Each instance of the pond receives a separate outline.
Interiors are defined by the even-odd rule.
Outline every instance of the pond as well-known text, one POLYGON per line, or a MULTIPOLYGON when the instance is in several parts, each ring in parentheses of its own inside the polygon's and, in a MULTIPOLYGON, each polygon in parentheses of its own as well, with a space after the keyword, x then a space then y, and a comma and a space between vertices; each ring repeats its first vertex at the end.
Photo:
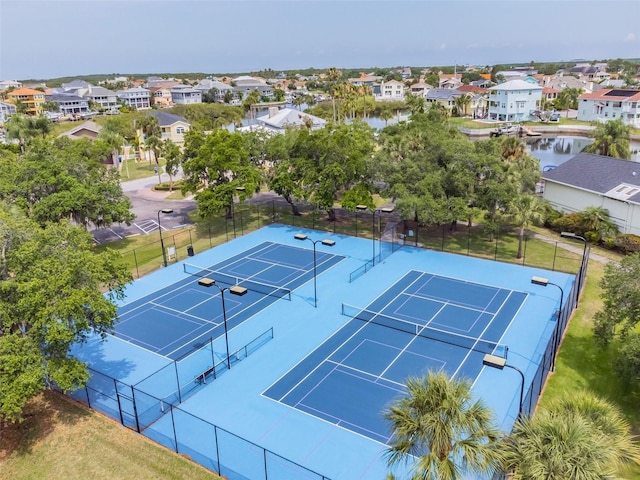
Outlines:
MULTIPOLYGON (((545 171, 560 165, 571 158, 580 153, 589 145, 594 141, 591 138, 578 136, 559 136, 555 137, 538 137, 525 139, 528 152, 540 161, 541 170, 545 171)), ((640 162, 640 142, 632 141, 631 144, 632 156, 630 160, 640 162)))

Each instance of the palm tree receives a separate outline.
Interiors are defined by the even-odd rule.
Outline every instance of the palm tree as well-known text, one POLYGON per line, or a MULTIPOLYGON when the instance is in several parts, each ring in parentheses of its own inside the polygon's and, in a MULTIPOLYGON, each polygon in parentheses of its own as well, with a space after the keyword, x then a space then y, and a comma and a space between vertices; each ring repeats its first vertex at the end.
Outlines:
POLYGON ((543 221, 546 210, 545 205, 545 201, 539 197, 529 194, 522 194, 513 199, 508 208, 508 212, 513 222, 519 229, 519 234, 517 256, 518 259, 522 258, 522 249, 526 227, 533 223, 539 223, 543 221))
POLYGON ((407 383, 408 395, 400 399, 385 412, 385 418, 391 422, 393 437, 386 453, 388 465, 392 467, 400 463, 415 462, 412 466, 412 478, 428 480, 453 480, 461 478, 467 472, 483 475, 491 473, 498 468, 501 459, 500 448, 501 433, 492 425, 492 412, 479 401, 472 402, 470 381, 462 379, 451 379, 443 372, 429 372, 426 378, 408 378, 407 383))
POLYGON ((614 121, 610 121, 598 124, 594 132, 594 142, 585 148, 584 152, 595 153, 606 156, 625 159, 629 160, 631 154, 629 142, 630 138, 631 127, 623 123, 622 118, 614 121))
POLYGON ((471 97, 466 94, 456 97, 454 100, 455 105, 459 116, 461 117, 467 115, 467 108, 471 101, 471 97))
POLYGON ((330 94, 332 95, 333 115, 333 122, 336 123, 336 116, 335 93, 334 83, 340 78, 342 74, 341 71, 334 67, 332 67, 327 70, 327 76, 331 83, 329 89, 330 94))
POLYGON ((379 118, 385 121, 385 126, 387 126, 389 120, 394 117, 394 115, 393 111, 389 107, 385 105, 380 111, 379 115, 378 113, 379 118))
POLYGON ((372 96, 373 91, 371 86, 367 84, 363 84, 360 88, 360 93, 363 97, 363 119, 367 120, 366 119, 366 115, 367 99, 371 94, 372 96))
POLYGON ((413 115, 425 112, 425 99, 423 96, 419 96, 410 93, 405 96, 405 102, 408 107, 413 115))
POLYGON ((515 137, 503 137, 504 139, 500 147, 501 155, 503 159, 510 163, 518 159, 527 154, 526 148, 524 143, 519 139, 515 137))
POLYGON ((539 480, 556 479, 579 480, 601 480, 607 478, 615 478, 616 470, 626 464, 640 464, 640 450, 632 438, 629 425, 617 408, 587 392, 572 392, 571 394, 550 405, 548 409, 539 411, 533 419, 523 418, 516 423, 513 432, 504 444, 505 468, 514 470, 512 478, 516 480, 539 480))

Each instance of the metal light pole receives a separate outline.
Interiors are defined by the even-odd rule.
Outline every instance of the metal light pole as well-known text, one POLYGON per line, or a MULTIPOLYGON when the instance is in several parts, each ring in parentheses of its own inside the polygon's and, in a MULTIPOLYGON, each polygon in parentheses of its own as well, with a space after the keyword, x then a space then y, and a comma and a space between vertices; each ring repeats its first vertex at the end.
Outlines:
POLYGON ((555 336, 553 340, 553 349, 552 358, 551 371, 555 371, 555 363, 557 352, 559 346, 560 340, 560 325, 561 317, 563 309, 563 303, 564 291, 561 286, 552 282, 545 278, 535 276, 531 278, 531 283, 537 285, 543 286, 552 285, 556 287, 560 290, 560 306, 558 312, 556 330, 555 336))
MULTIPOLYGON (((235 208, 234 206, 236 202, 237 195, 232 195, 231 202, 231 212, 233 228, 233 232, 234 240, 236 237, 236 233, 235 212, 235 208)), ((243 192, 245 191, 245 187, 237 187, 234 189, 238 192, 243 192)))
POLYGON ((515 366, 509 365, 506 363, 506 359, 504 358, 489 354, 486 354, 483 359, 483 365, 501 370, 505 367, 511 368, 519 373, 521 377, 521 384, 519 406, 518 418, 522 418, 523 398, 525 379, 523 372, 515 366))
POLYGON ((294 234, 294 239, 302 241, 307 240, 313 243, 313 270, 314 292, 314 307, 317 308, 317 295, 316 272, 316 244, 320 243, 323 245, 333 247, 336 241, 328 239, 318 240, 314 241, 305 234, 294 234))
POLYGON ((221 287, 214 282, 216 281, 212 279, 213 281, 210 285, 214 286, 220 291, 222 303, 223 317, 226 351, 227 366, 230 371, 230 367, 231 369, 228 335, 227 321, 225 301, 224 292, 228 291, 232 294, 236 295, 241 296, 247 293, 247 289, 243 287, 238 286, 228 287, 221 287))
POLYGON ((160 221, 160 213, 169 214, 173 212, 173 209, 167 208, 163 208, 165 209, 160 209, 157 213, 158 224, 160 239, 161 246, 163 257, 163 266, 167 268, 167 261, 166 254, 163 241, 162 233, 162 229, 160 221))
POLYGON ((582 278, 584 273, 583 270, 584 262, 586 254, 587 246, 587 240, 583 237, 571 232, 561 232, 560 234, 562 238, 570 238, 579 240, 583 242, 583 251, 582 255, 581 264, 578 277, 578 286, 576 294, 576 307, 578 302, 582 286, 582 278))

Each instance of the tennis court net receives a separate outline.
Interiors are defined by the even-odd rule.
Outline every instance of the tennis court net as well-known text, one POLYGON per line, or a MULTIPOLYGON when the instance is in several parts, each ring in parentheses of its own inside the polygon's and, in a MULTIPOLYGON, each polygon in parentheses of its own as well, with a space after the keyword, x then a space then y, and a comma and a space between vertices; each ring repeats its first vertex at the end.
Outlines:
POLYGON ((258 292, 267 295, 285 299, 291 301, 291 290, 286 288, 235 276, 230 275, 217 271, 202 267, 184 263, 183 266, 185 273, 202 278, 209 278, 218 283, 231 286, 241 286, 247 288, 248 290, 258 292))
POLYGON ((487 353, 506 358, 508 346, 479 338, 473 337, 419 324, 389 316, 380 312, 373 311, 342 303, 342 314, 351 318, 375 324, 427 338, 444 343, 461 347, 471 350, 487 353))

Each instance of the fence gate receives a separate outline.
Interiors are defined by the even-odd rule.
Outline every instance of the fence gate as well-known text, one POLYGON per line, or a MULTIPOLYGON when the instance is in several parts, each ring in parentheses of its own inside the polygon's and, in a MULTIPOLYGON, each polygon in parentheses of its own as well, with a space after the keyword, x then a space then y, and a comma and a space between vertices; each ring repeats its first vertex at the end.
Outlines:
POLYGON ((132 387, 116 380, 115 379, 116 392, 120 414, 120 418, 122 425, 132 429, 137 432, 139 431, 136 408, 132 387))

